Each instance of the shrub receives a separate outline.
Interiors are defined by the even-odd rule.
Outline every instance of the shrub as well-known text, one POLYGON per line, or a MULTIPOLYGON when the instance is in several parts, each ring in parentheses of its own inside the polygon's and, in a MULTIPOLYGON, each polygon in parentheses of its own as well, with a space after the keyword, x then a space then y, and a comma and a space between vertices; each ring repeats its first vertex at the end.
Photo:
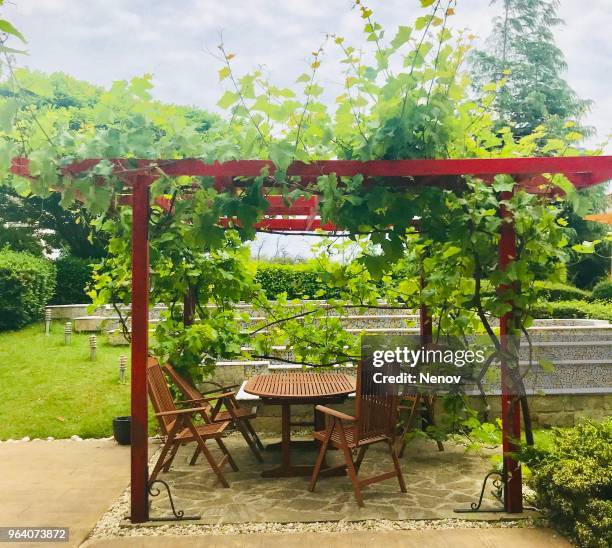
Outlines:
POLYGON ((606 278, 598 282, 593 289, 592 295, 594 299, 598 300, 607 301, 612 301, 612 279, 606 278))
POLYGON ((590 301, 592 297, 589 292, 568 284, 547 282, 543 281, 535 281, 535 289, 539 298, 546 301, 560 301, 579 300, 590 301))
POLYGON ((52 300, 52 304, 78 304, 92 302, 85 291, 86 286, 91 282, 92 276, 92 269, 90 264, 91 260, 70 256, 65 256, 56 260, 55 264, 57 271, 57 285, 55 293, 52 300))
POLYGON ((53 294, 56 281, 56 274, 54 266, 49 260, 23 252, 16 252, 5 249, 0 251, 0 293, 2 297, 0 301, 0 331, 20 328, 32 322, 42 318, 45 306, 53 294))
POLYGON ((276 299, 278 294, 286 292, 288 299, 307 298, 313 299, 317 298, 324 299, 337 297, 339 293, 337 289, 328 287, 320 278, 320 273, 310 265, 262 263, 258 265, 255 280, 261 285, 269 299, 276 299))
POLYGON ((572 301, 543 302, 536 305, 532 310, 532 315, 536 318, 578 318, 601 319, 612 321, 612 302, 587 302, 579 300, 572 301))
POLYGON ((573 428, 554 431, 552 444, 545 450, 532 449, 523 452, 522 459, 532 470, 531 484, 536 493, 536 501, 539 506, 548 510, 551 522, 560 530, 574 539, 579 546, 590 547, 609 547, 612 542, 612 453, 612 418, 608 417, 600 423, 586 421, 573 428))

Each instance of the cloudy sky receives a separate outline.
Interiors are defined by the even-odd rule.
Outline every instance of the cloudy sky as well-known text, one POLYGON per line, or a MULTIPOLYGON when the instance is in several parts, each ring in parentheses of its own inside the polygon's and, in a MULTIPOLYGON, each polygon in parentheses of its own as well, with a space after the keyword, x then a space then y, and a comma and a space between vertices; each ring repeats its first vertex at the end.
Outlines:
MULTIPOLYGON (((23 65, 48 72, 63 71, 77 78, 107 86, 113 81, 147 73, 154 74, 155 96, 164 101, 196 105, 212 110, 223 90, 217 79, 219 62, 214 55, 221 33, 227 50, 236 54, 235 66, 239 73, 263 64, 278 84, 289 84, 308 67, 310 52, 320 46, 327 32, 345 36, 348 42, 359 43, 362 23, 350 0, 14 0, 7 0, 3 9, 5 15, 27 36, 29 56, 19 60, 23 65)), ((580 96, 595 102, 586 122, 598 129, 598 135, 591 143, 601 142, 612 130, 612 42, 609 37, 612 26, 612 0, 561 0, 560 15, 567 23, 556 30, 557 42, 565 54, 568 65, 566 79, 580 96)), ((491 17, 500 9, 488 0, 458 0, 454 25, 457 29, 467 27, 475 34, 483 38, 489 34, 491 17)), ((411 24, 421 13, 418 0, 368 0, 367 4, 374 10, 376 19, 392 34, 397 24, 411 24)), ((331 55, 323 64, 321 76, 328 88, 343 87, 331 55)), ((266 252, 274 253, 275 245, 267 246, 266 252)))

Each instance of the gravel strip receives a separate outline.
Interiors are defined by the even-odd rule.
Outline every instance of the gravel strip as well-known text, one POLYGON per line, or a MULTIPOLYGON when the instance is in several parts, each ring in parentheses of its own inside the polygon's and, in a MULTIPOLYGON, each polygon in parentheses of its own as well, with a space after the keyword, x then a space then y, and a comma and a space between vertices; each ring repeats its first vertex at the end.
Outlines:
POLYGON ((408 530, 498 528, 528 528, 547 524, 544 519, 530 519, 505 521, 463 520, 450 518, 434 520, 403 520, 399 521, 385 520, 345 521, 328 522, 256 523, 208 525, 202 524, 179 524, 137 527, 121 526, 129 512, 129 488, 124 493, 99 521, 87 539, 101 539, 118 537, 171 536, 195 536, 207 534, 224 535, 232 535, 262 533, 302 533, 335 532, 408 530))

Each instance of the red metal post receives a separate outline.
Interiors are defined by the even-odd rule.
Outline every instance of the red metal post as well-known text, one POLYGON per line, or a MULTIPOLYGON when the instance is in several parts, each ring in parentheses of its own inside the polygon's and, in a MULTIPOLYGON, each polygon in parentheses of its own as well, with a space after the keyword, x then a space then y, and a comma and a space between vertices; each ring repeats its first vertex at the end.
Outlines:
POLYGON ((146 522, 148 518, 148 432, 147 397, 148 322, 149 274, 148 224, 149 220, 149 189, 150 177, 146 175, 138 175, 134 177, 133 194, 132 249, 132 303, 131 380, 131 519, 133 523, 146 522))
MULTIPOLYGON (((523 512, 522 497, 522 474, 520 464, 511 456, 519 450, 516 441, 520 440, 521 429, 520 422, 520 404, 518 400, 516 386, 511 392, 508 388, 514 385, 510 380, 507 360, 502 358, 501 363, 501 386, 502 390, 501 401, 503 445, 503 466, 507 479, 504 492, 504 503, 507 513, 519 513, 523 512)), ((516 242, 514 225, 512 221, 511 213, 502 204, 501 215, 503 220, 499 243, 499 266, 504 271, 514 259, 516 255, 516 242)), ((513 321, 512 312, 508 312, 500 318, 500 341, 503 349, 508 351, 508 336, 512 331, 513 321)), ((504 192, 501 196, 502 200, 509 200, 512 196, 512 192, 504 192)), ((498 290, 503 291, 508 287, 503 285, 498 290)))
MULTIPOLYGON (((433 330, 432 319, 429 313, 427 305, 421 300, 419 312, 419 321, 420 343, 423 346, 431 343, 433 339, 433 330)), ((421 265, 420 283, 421 291, 425 288, 426 284, 426 279, 425 279, 423 266, 421 265)))

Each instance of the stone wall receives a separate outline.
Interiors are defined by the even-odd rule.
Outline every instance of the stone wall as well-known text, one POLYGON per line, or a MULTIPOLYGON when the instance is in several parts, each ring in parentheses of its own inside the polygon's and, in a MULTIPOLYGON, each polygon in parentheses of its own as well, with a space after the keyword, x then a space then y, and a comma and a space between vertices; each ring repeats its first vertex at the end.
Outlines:
MULTIPOLYGON (((565 395, 540 395, 528 397, 533 426, 542 428, 557 427, 568 427, 573 426, 583 419, 588 418, 599 421, 608 416, 612 416, 612 394, 565 395)), ((254 422, 255 428, 262 433, 273 434, 280 434, 281 412, 280 406, 265 405, 259 400, 243 401, 243 404, 256 406, 258 410, 258 417, 254 422)), ((292 420, 299 421, 313 421, 313 406, 292 406, 292 420)), ((501 416, 500 401, 500 396, 488 396, 491 420, 501 416)), ((349 414, 355 414, 355 400, 352 396, 344 404, 330 406, 349 414)), ((440 400, 436 404, 436 417, 440 417, 444 413, 440 400)), ((481 408, 481 402, 476 398, 471 398, 470 404, 477 409, 481 408)), ((295 427, 295 431, 307 429, 295 427)))
MULTIPOLYGON (((573 426, 586 417, 595 420, 601 420, 608 416, 612 416, 612 394, 605 394, 553 394, 528 396, 529 405, 533 426, 547 428, 553 426, 566 427, 573 426)), ((488 396, 492 416, 501 417, 500 396, 488 396)), ((471 403, 476 409, 481 408, 481 402, 473 397, 471 403)), ((441 408, 436 413, 443 412, 441 408)))

